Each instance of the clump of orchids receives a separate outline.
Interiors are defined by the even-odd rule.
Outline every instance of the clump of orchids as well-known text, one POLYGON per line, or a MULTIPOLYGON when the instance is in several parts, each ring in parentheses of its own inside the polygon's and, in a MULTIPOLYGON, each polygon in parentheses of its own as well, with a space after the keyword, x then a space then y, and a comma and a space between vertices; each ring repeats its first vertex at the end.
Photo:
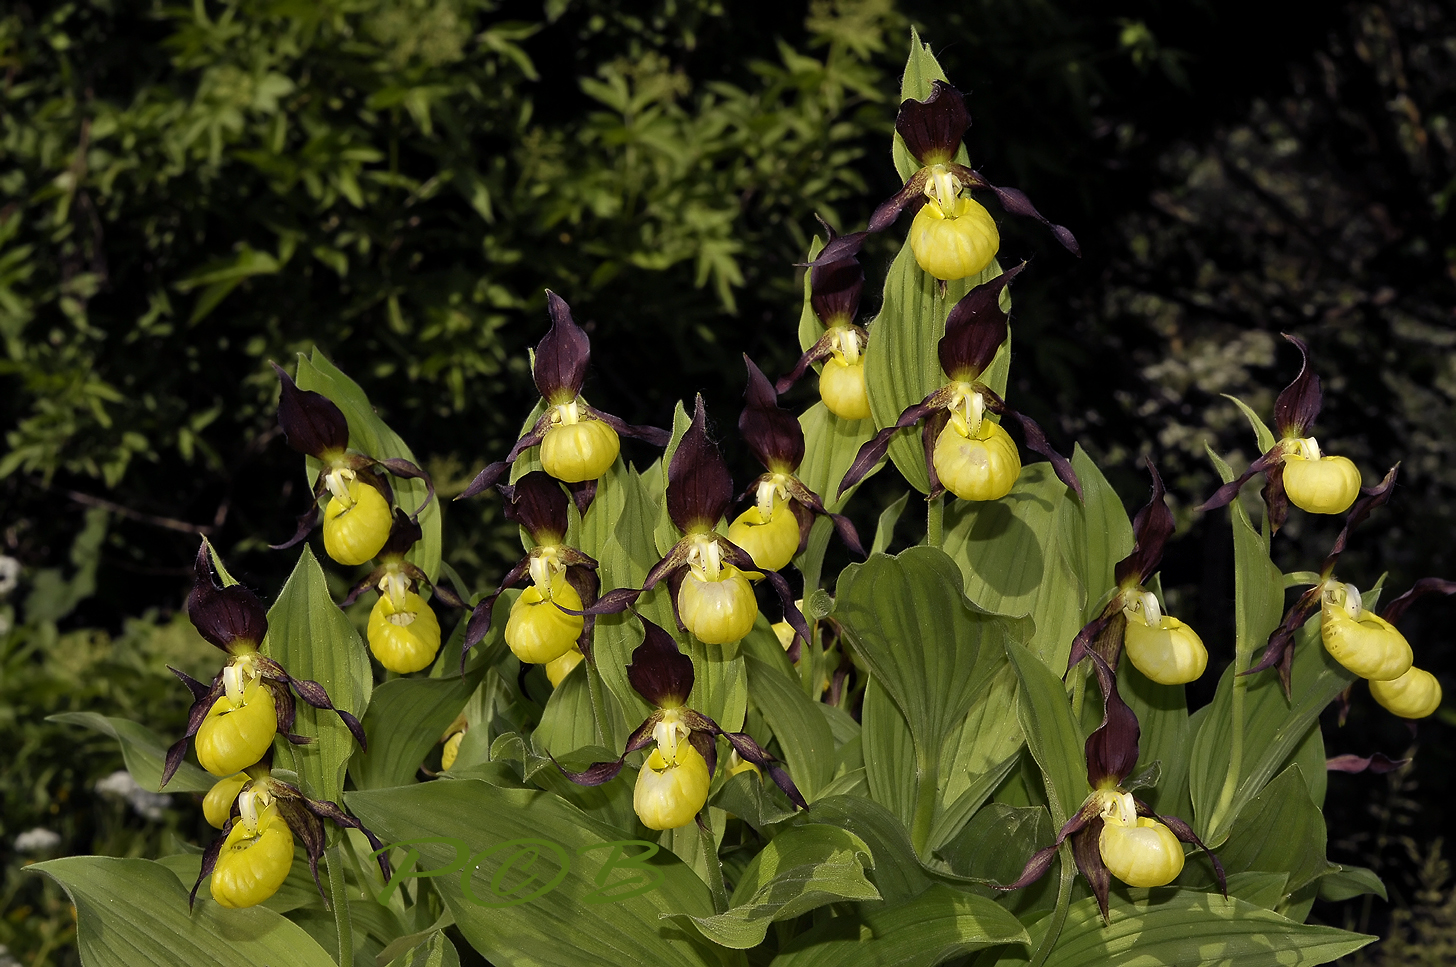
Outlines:
POLYGON ((1152 497, 1134 518, 1135 543, 1132 552, 1114 567, 1115 590, 1100 614, 1081 629, 1074 640, 1068 663, 1069 670, 1093 652, 1115 670, 1124 649, 1135 667, 1148 679, 1164 685, 1186 684, 1201 676, 1207 665, 1207 651, 1197 633, 1178 618, 1163 614, 1157 596, 1145 587, 1160 564, 1165 544, 1174 529, 1174 518, 1166 503, 1164 485, 1151 459, 1147 465, 1152 478, 1152 497))
POLYGON ((331 559, 346 566, 364 564, 380 553, 390 538, 394 497, 384 471, 398 477, 424 480, 427 488, 426 499, 411 517, 415 520, 435 494, 429 476, 415 464, 400 457, 380 458, 349 450, 349 424, 337 405, 318 392, 300 390, 285 370, 272 363, 281 385, 278 420, 290 448, 318 460, 321 464, 309 508, 299 517, 294 537, 272 549, 286 549, 303 541, 318 523, 318 503, 328 494, 323 511, 324 548, 331 559))
POLYGON ((325 849, 325 834, 322 820, 329 820, 341 827, 359 829, 377 851, 380 867, 387 882, 392 874, 382 844, 372 832, 332 802, 310 800, 296 786, 272 774, 269 755, 261 761, 214 784, 204 798, 203 809, 207 822, 222 832, 204 852, 200 872, 188 898, 193 901, 204 879, 211 876, 210 890, 215 901, 228 908, 243 908, 257 905, 275 894, 292 868, 296 836, 303 841, 313 877, 327 909, 328 898, 319 879, 318 862, 325 849))
POLYGON ((1081 256, 1078 244, 1068 228, 1048 222, 1019 189, 993 186, 985 177, 958 159, 963 156, 962 141, 971 123, 962 93, 943 81, 935 81, 930 96, 923 101, 906 99, 900 107, 894 127, 919 167, 898 192, 875 209, 869 224, 869 232, 880 232, 890 227, 907 207, 916 210, 908 241, 919 267, 942 282, 977 276, 992 263, 1001 242, 997 226, 987 209, 971 196, 972 189, 990 190, 1008 213, 1034 218, 1050 228, 1057 240, 1073 254, 1081 256))
POLYGON ((194 695, 185 735, 167 751, 162 780, 164 786, 180 767, 189 740, 193 740, 198 761, 211 775, 229 777, 259 761, 271 747, 275 736, 281 734, 294 744, 306 744, 313 740, 291 733, 295 717, 294 693, 312 707, 336 712, 363 748, 368 744, 361 724, 350 712, 335 708, 324 688, 316 682, 292 678, 278 662, 260 653, 269 626, 265 610, 255 593, 237 584, 222 586, 215 579, 211 546, 204 540, 195 559, 195 582, 187 600, 188 615, 203 638, 226 653, 229 661, 208 686, 175 669, 171 669, 194 695))
POLYGON ((864 478, 883 459, 895 432, 921 423, 932 499, 948 490, 961 499, 983 501, 998 500, 1010 492, 1020 474, 1021 462, 1015 443, 991 414, 1017 420, 1029 448, 1048 458, 1057 476, 1081 497, 1081 487, 1069 461, 1053 450, 1038 423, 1014 410, 980 379, 1009 335, 1008 317, 1001 305, 1001 293, 1025 267, 1023 263, 989 281, 976 286, 954 306, 947 317, 945 333, 938 343, 938 357, 948 382, 939 389, 902 412, 894 424, 885 428, 862 446, 838 487, 840 496, 864 478))
POLYGON ((676 828, 698 819, 706 803, 717 760, 716 736, 726 739, 739 760, 732 765, 736 772, 751 767, 766 772, 798 808, 809 808, 786 771, 746 733, 727 732, 709 717, 687 706, 695 683, 692 660, 681 653, 672 637, 662 628, 643 617, 644 641, 634 651, 627 669, 630 684, 655 709, 629 737, 621 755, 615 760, 595 763, 581 772, 562 771, 569 779, 581 785, 596 786, 614 779, 622 770, 627 755, 653 747, 638 773, 633 797, 634 811, 645 827, 658 830, 676 828))
POLYGON ((1074 861, 1096 896, 1104 922, 1108 921, 1108 899, 1111 876, 1131 886, 1146 888, 1164 886, 1177 878, 1186 862, 1181 842, 1201 848, 1210 858, 1222 892, 1228 893, 1222 864, 1185 822, 1177 817, 1160 815, 1132 795, 1129 780, 1138 760, 1139 721, 1117 692, 1115 671, 1096 651, 1089 653, 1104 700, 1104 719, 1084 743, 1090 792, 1078 812, 1065 822, 1052 845, 1033 854, 1017 882, 996 888, 1010 891, 1029 885, 1046 873, 1062 843, 1071 837, 1074 861))

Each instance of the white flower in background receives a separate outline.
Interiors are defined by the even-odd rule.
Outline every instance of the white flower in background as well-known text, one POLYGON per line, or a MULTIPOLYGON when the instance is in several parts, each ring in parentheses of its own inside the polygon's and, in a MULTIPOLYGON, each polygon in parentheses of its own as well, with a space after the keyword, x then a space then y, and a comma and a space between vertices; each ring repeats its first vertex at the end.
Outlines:
POLYGON ((146 819, 155 821, 161 819, 165 810, 171 803, 171 796, 152 792, 142 788, 125 769, 118 770, 98 781, 95 788, 98 793, 125 800, 136 813, 146 819))
MULTIPOLYGON (((17 853, 32 853, 36 854, 50 852, 59 846, 62 840, 60 834, 40 826, 21 833, 14 839, 14 848, 17 853)), ((3 967, 5 960, 0 956, 0 966, 3 967)), ((4 948, 0 948, 0 955, 4 954, 4 948)))
POLYGON ((6 596, 17 586, 20 572, 20 562, 15 558, 0 554, 0 597, 6 596))
POLYGON ((22 967, 21 962, 10 955, 8 947, 0 943, 0 967, 22 967))

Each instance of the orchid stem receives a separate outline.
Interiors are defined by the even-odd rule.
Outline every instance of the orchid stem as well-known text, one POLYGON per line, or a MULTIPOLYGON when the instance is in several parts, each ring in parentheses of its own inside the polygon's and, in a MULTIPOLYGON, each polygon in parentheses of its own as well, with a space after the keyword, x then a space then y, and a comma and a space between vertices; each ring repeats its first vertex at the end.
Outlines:
POLYGON ((911 833, 912 846, 917 855, 923 859, 928 855, 930 838, 934 819, 939 769, 938 755, 932 756, 917 755, 917 770, 919 774, 911 833))
POLYGON ((1244 731, 1244 699, 1249 679, 1243 674, 1248 670, 1252 656, 1252 649, 1244 640, 1237 640, 1233 672, 1231 703, 1232 728, 1229 769, 1217 803, 1210 818, 1207 833, 1210 846, 1218 846, 1223 840, 1222 831, 1238 787, 1241 773, 1244 731))
POLYGON ((927 528, 926 545, 933 547, 941 548, 943 540, 944 493, 928 500, 927 507, 927 528))
POLYGON ((607 718, 604 697, 602 693, 603 684, 599 673, 593 662, 588 662, 587 673, 590 697, 599 741, 608 748, 615 748, 615 742, 611 723, 607 718))
POLYGON ((325 856, 329 884, 330 902, 333 907, 338 944, 338 956, 337 961, 340 967, 351 967, 353 960, 352 924, 348 901, 347 889, 344 874, 344 860, 342 844, 325 848, 325 856))
MULTIPOLYGON (((726 913, 728 909, 728 899, 721 864, 716 847, 715 836, 710 827, 699 825, 698 832, 708 878, 708 884, 718 913, 726 913)), ((711 813, 709 819, 711 823, 711 813)))

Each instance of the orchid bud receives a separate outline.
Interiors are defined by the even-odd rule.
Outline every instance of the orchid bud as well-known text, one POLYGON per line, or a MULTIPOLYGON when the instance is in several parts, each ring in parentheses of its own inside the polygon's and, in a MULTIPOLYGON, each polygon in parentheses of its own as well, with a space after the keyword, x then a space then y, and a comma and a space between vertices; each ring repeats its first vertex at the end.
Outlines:
POLYGON ((541 466, 548 475, 567 483, 578 483, 599 478, 607 472, 616 460, 620 449, 620 440, 616 431, 605 422, 581 412, 574 402, 553 408, 551 425, 545 432, 540 451, 541 466))
POLYGON ((1000 425, 990 420, 981 419, 978 426, 973 428, 959 420, 951 419, 937 437, 933 457, 933 465, 941 483, 951 492, 962 499, 984 501, 1000 499, 1011 491, 1020 473, 1021 463, 1015 443, 1000 425))
POLYGON ((326 553, 337 563, 350 566, 366 563, 379 553, 388 539, 393 520, 389 504, 377 488, 359 480, 351 470, 337 470, 328 473, 327 485, 331 495, 324 510, 323 533, 326 553))
POLYGON ((416 672, 426 667, 433 661, 441 642, 441 630, 435 613, 415 591, 404 591, 397 604, 394 594, 382 593, 371 611, 367 628, 367 636, 370 650, 387 670, 402 674, 416 672))
POLYGON ((553 688, 558 688, 574 668, 584 660, 584 655, 577 646, 545 665, 545 672, 553 688))
POLYGON ((683 741, 677 743, 671 758, 665 756, 661 743, 649 755, 638 775, 633 797, 634 810, 644 826, 657 830, 676 828, 690 823, 706 803, 711 779, 706 761, 691 743, 683 741))
POLYGON ((241 820, 235 824, 224 842, 211 875, 211 893, 220 905, 230 908, 244 908, 254 906, 267 900, 279 889, 293 866, 294 836, 275 803, 271 803, 258 814, 254 826, 241 820))
POLYGON ((459 749, 465 734, 462 730, 452 736, 443 744, 441 766, 442 771, 447 771, 452 767, 458 756, 459 749))
POLYGON ((202 806, 205 820, 215 828, 221 829, 227 824, 233 804, 244 785, 251 781, 250 776, 240 773, 218 780, 205 795, 202 806))
POLYGON ((1313 438, 1297 441, 1297 448, 1285 455, 1282 473, 1285 493, 1293 504, 1309 513, 1339 514, 1348 510, 1359 494, 1361 481, 1360 473, 1351 460, 1342 456, 1322 456, 1313 438))
POLYGON ((219 777, 230 776, 256 763, 270 747, 277 730, 276 708, 272 693, 259 677, 252 675, 238 662, 223 670, 227 691, 213 703, 195 734, 195 749, 199 763, 210 773, 219 777))
POLYGON ((1322 594, 1321 635, 1326 650, 1349 671, 1372 681, 1391 681, 1404 675, 1413 665, 1413 651, 1403 635, 1385 619, 1361 607, 1359 592, 1350 585, 1334 585, 1322 594))
POLYGON ((579 611, 583 608, 580 596, 561 571, 550 576, 547 594, 543 594, 540 585, 534 584, 523 591, 512 606, 504 636, 507 644, 518 659, 526 663, 544 664, 562 656, 575 645, 584 628, 585 616, 568 614, 562 608, 579 611))
POLYGON ((917 263, 922 269, 937 279, 951 281, 979 275, 991 264, 999 248, 999 233, 995 222, 986 208, 969 196, 958 195, 959 185, 951 175, 945 185, 940 178, 932 178, 925 190, 931 196, 912 220, 908 240, 917 263))
POLYGON ((738 569, 729 565, 722 565, 714 577, 695 565, 684 575, 677 597, 678 610, 684 626, 701 641, 707 644, 729 644, 741 640, 752 629, 758 614, 757 602, 750 583, 738 569))
POLYGON ((1114 815, 1104 816, 1098 844, 1099 852, 1104 863, 1113 876, 1130 886, 1143 888, 1163 886, 1173 881, 1183 869, 1185 856, 1177 836, 1163 823, 1148 817, 1129 816, 1125 822, 1114 815))
POLYGON ((1443 694, 1441 686, 1435 676, 1422 669, 1411 667, 1402 675, 1389 681, 1373 680, 1369 682, 1371 694, 1380 705, 1399 717, 1412 720, 1426 717, 1434 713, 1440 706, 1443 694))
POLYGON ((771 504, 771 516, 766 518, 760 504, 753 505, 736 518, 729 528, 728 539, 749 554, 757 566, 766 571, 777 571, 791 562, 800 545, 800 524, 786 500, 774 495, 771 504))
POLYGON ((1207 665, 1207 651, 1196 632, 1178 618, 1161 614, 1151 593, 1145 592, 1139 605, 1151 598, 1151 604, 1123 609, 1127 619, 1124 635, 1124 647, 1135 667, 1151 681, 1166 685, 1184 684, 1195 680, 1201 676, 1207 665))

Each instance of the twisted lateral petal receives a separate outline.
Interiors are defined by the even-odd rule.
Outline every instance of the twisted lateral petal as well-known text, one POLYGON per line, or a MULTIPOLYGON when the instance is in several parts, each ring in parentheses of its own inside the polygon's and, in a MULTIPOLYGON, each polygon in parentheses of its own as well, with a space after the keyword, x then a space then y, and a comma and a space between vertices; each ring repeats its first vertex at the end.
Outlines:
POLYGON ((1322 563, 1321 574, 1327 574, 1333 571, 1335 565, 1346 546, 1351 532, 1368 517, 1371 512, 1385 503, 1391 495, 1398 475, 1400 464, 1396 463, 1388 472, 1379 484, 1363 491, 1364 496, 1359 499, 1347 515, 1345 522, 1332 547, 1330 552, 1322 563))
POLYGON ((788 374, 780 378, 775 385, 776 392, 781 394, 786 392, 801 379, 813 364, 830 358, 833 354, 834 333, 826 332, 817 340, 813 346, 802 355, 788 374))
POLYGON ((1410 590, 1393 600, 1381 614, 1391 625, 1399 622, 1411 604, 1426 594, 1435 593, 1450 595, 1456 592, 1456 582, 1432 577, 1417 580, 1410 590))
POLYGON ((995 393, 983 384, 977 383, 975 388, 987 398, 987 408, 993 412, 1013 418, 1021 427, 1027 448, 1048 459, 1057 477, 1077 494, 1079 501, 1083 496, 1081 484, 1069 460, 1053 449, 1041 427, 1031 418, 1011 408, 995 393))
POLYGON ((861 447, 839 486, 836 496, 841 496, 849 489, 858 483, 884 458, 893 435, 897 430, 912 426, 939 409, 943 409, 949 398, 949 392, 943 388, 927 396, 921 403, 911 406, 902 412, 894 425, 883 429, 861 447))
POLYGON ((1335 756, 1327 759, 1326 766, 1327 771, 1356 774, 1368 771, 1374 774, 1385 774, 1396 770, 1409 763, 1410 759, 1393 760, 1381 752, 1368 757, 1362 757, 1349 754, 1335 756))
POLYGON ((989 189, 996 195, 1004 210, 1011 214, 1034 219, 1047 226, 1060 244, 1074 256, 1081 257, 1080 247, 1072 232, 1064 226, 1051 222, 1038 211, 1027 196, 1019 189, 994 186, 978 172, 971 171, 969 180, 972 184, 989 189))
POLYGON ((1308 429, 1316 420, 1322 405, 1322 396, 1319 378, 1310 365, 1308 346, 1302 339, 1286 333, 1282 336, 1298 349, 1302 358, 1302 366, 1296 377, 1276 398, 1274 413, 1277 434, 1282 438, 1305 436, 1308 429))
POLYGON ((517 584, 525 577, 529 566, 529 560, 521 560, 507 574, 495 591, 479 602, 474 609, 468 622, 460 660, 460 670, 462 677, 465 672, 466 659, 471 649, 484 640, 492 624, 494 604, 504 590, 517 584))
POLYGON ((669 516, 680 531, 711 530, 730 506, 733 496, 732 478, 717 448, 707 437, 705 404, 701 395, 697 395, 692 423, 680 441, 669 465, 666 497, 669 516))
POLYGON ((583 385, 590 358, 590 337, 574 322, 568 304, 551 290, 546 290, 547 306, 553 326, 537 345, 532 376, 541 396, 551 404, 567 402, 579 395, 583 385))

